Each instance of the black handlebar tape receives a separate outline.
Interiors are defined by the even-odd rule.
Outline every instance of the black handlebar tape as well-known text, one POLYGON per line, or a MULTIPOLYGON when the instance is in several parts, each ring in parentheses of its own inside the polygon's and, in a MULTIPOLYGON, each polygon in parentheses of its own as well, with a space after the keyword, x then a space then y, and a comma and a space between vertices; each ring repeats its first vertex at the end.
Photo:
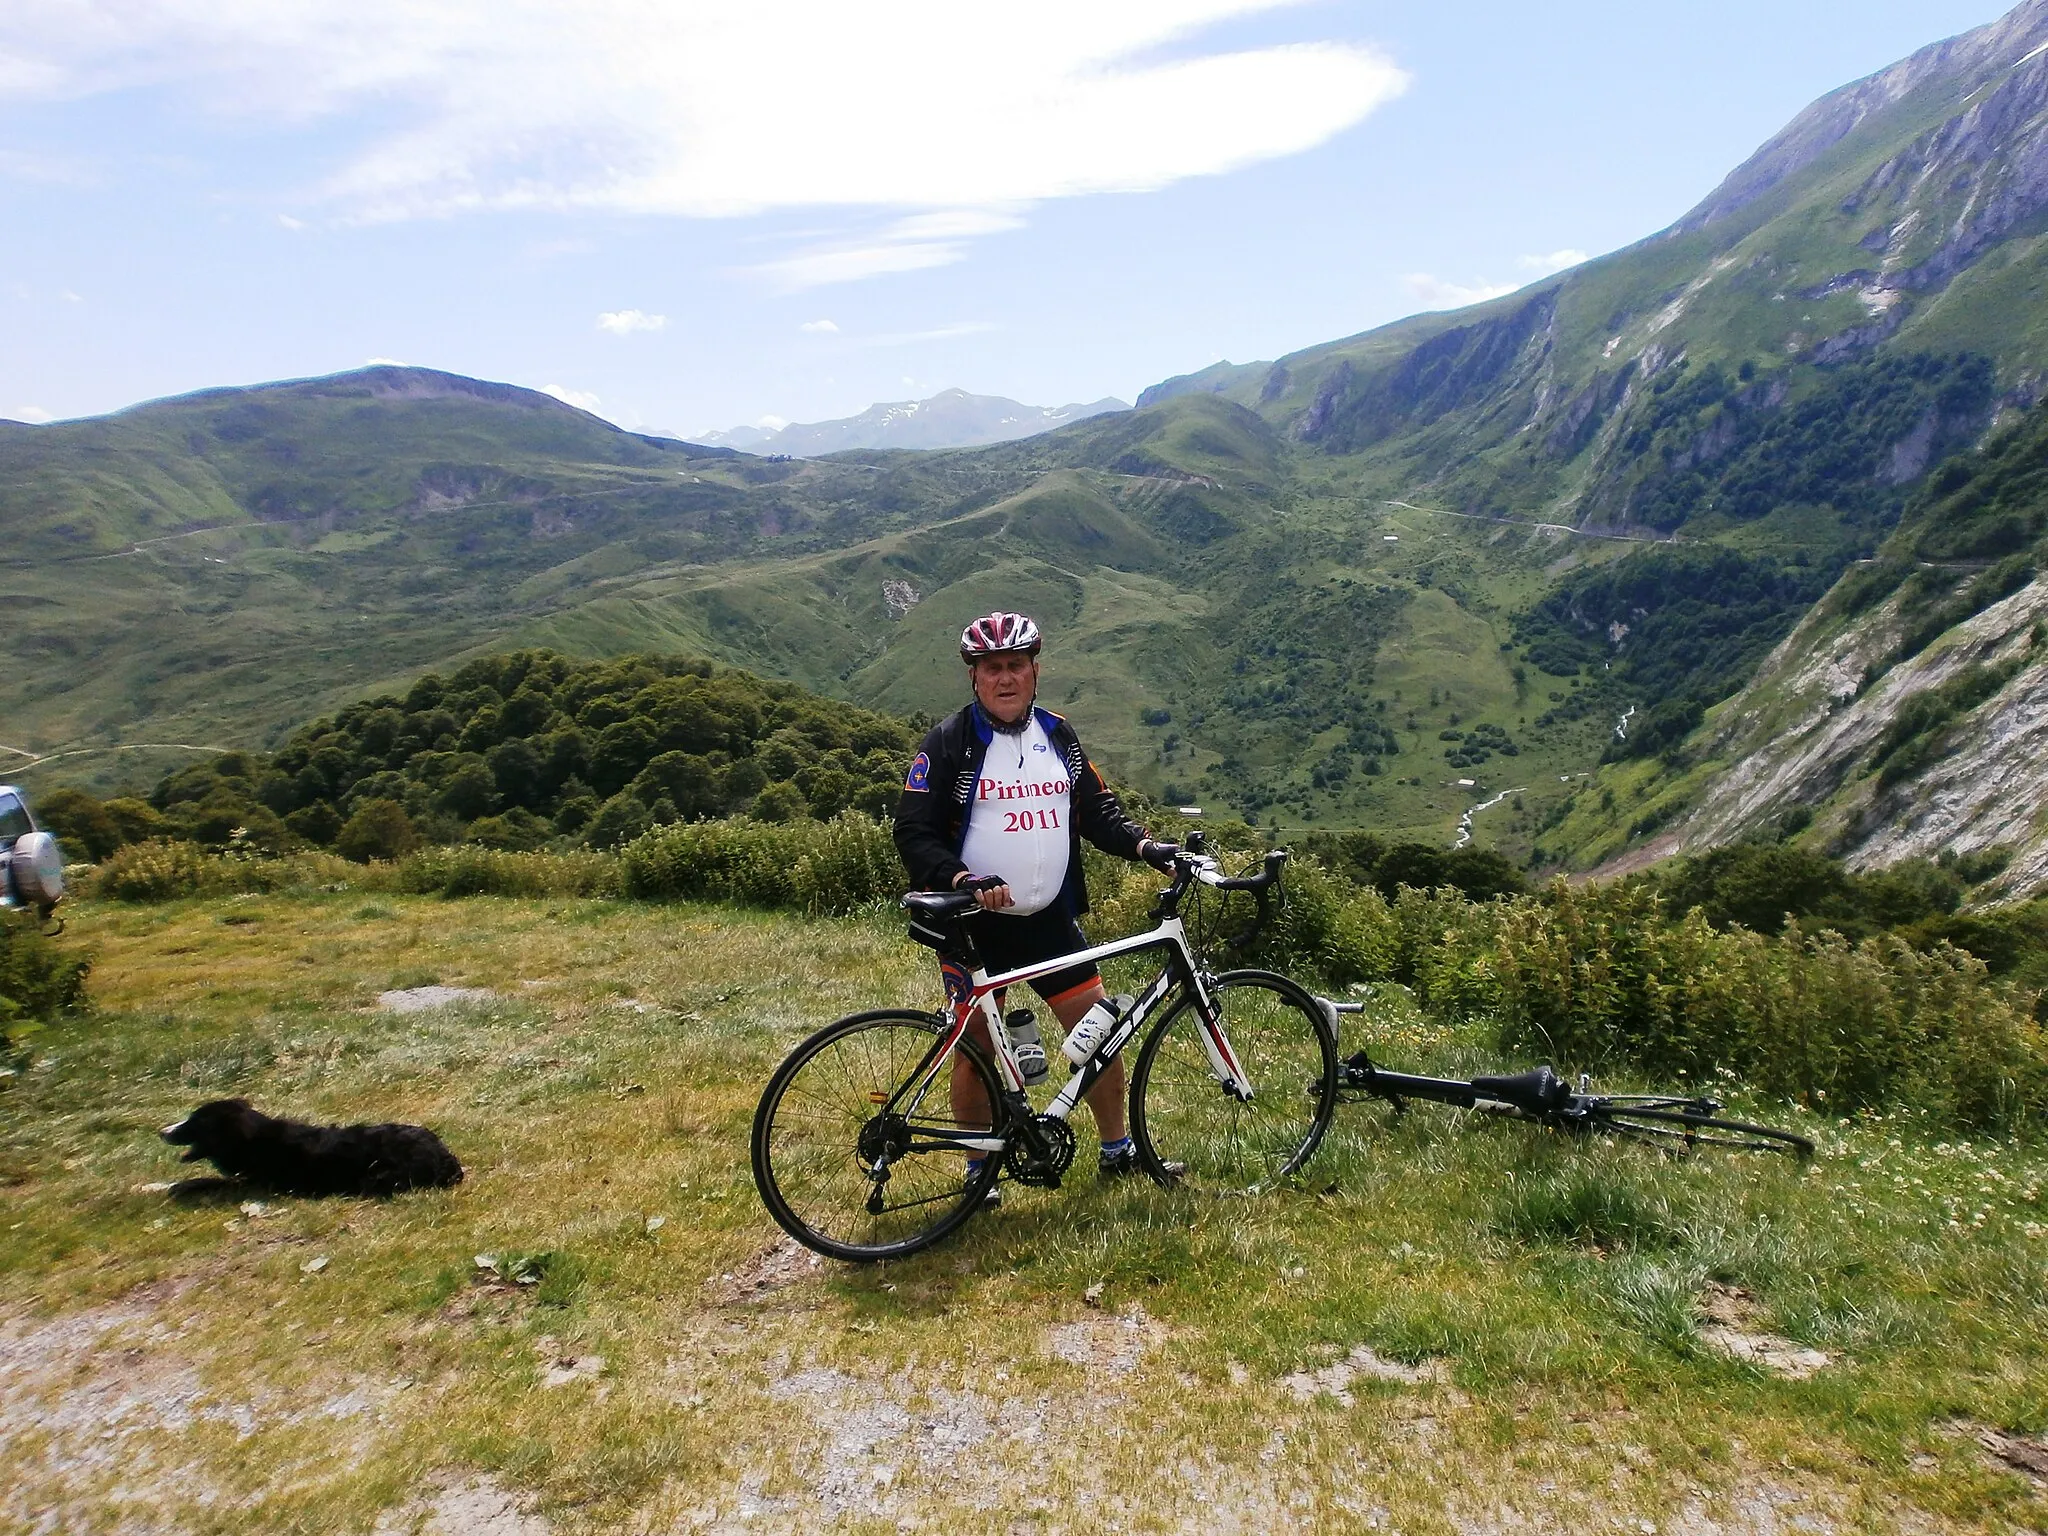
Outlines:
POLYGON ((1260 874, 1254 876, 1233 878, 1215 882, 1214 888, 1219 890, 1257 892, 1267 889, 1279 879, 1282 867, 1289 856, 1287 850, 1273 850, 1265 856, 1264 867, 1260 874))

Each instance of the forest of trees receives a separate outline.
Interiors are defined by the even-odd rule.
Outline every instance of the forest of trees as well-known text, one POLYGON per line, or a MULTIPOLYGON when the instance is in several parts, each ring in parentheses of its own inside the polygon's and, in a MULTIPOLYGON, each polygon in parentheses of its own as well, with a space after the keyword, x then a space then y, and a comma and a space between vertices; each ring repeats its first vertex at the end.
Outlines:
POLYGON ((354 858, 395 857, 423 844, 465 842, 512 850, 568 844, 612 848, 659 824, 738 814, 769 821, 830 817, 850 808, 880 814, 891 808, 917 737, 912 724, 736 670, 682 657, 637 655, 586 663, 538 650, 479 658, 448 676, 424 675, 403 694, 366 698, 300 729, 274 753, 229 752, 167 776, 148 797, 101 800, 63 788, 38 797, 38 815, 76 856, 98 859, 124 844, 166 836, 217 848, 330 848, 354 858))

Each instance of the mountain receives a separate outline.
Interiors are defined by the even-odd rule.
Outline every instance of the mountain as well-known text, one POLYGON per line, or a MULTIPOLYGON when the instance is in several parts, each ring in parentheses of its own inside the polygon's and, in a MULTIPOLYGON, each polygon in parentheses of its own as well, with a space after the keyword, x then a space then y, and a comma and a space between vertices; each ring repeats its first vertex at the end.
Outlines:
POLYGON ((818 423, 794 424, 775 430, 744 426, 703 435, 703 442, 758 453, 811 457, 857 449, 944 449, 976 446, 1027 437, 1093 416, 1130 409, 1123 401, 1111 398, 1054 408, 1027 406, 1006 398, 973 394, 951 388, 923 401, 877 403, 855 417, 818 423))
MULTIPOLYGON (((664 650, 733 663, 893 713, 938 712, 962 698, 953 637, 974 612, 1017 606, 1047 627, 1045 701, 1073 712, 1103 765, 1164 797, 1217 804, 1283 827, 1357 826, 1448 843, 1464 835, 1548 867, 1591 867, 1738 836, 1798 836, 1876 863, 1913 849, 1916 785, 1944 784, 1941 754, 2000 739, 2033 676, 2006 617, 2032 612, 2032 552, 2048 512, 2048 438, 2036 400, 2048 362, 2048 0, 1823 98, 1669 230, 1472 310, 1420 316, 1264 363, 1218 365, 1147 390, 1141 404, 1010 441, 956 449, 844 448, 769 458, 626 433, 545 397, 418 370, 384 370, 158 402, 97 421, 0 428, 0 527, 8 535, 0 703, 9 748, 71 752, 27 773, 142 782, 176 758, 106 752, 109 742, 268 746, 322 710, 483 653, 543 644, 575 658, 664 650), (1782 743, 1822 715, 1859 722, 1817 778, 1782 743)), ((2003 830, 2024 874, 2034 834, 2003 830)), ((1989 823, 1954 823, 1971 847, 1990 845, 1989 823)))

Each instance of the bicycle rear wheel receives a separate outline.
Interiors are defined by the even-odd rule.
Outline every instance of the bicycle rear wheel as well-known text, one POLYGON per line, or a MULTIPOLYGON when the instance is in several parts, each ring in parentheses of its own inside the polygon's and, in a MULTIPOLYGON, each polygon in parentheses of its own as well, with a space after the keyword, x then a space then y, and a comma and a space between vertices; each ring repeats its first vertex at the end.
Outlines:
MULTIPOLYGON (((765 1089, 754 1120, 750 1153, 756 1186, 772 1218, 798 1242, 831 1258, 860 1262, 905 1256, 931 1246, 971 1218, 1000 1173, 1001 1156, 987 1156, 974 1179, 967 1178, 964 1152, 945 1144, 941 1133, 964 1129, 950 1108, 949 1067, 939 1070, 919 1100, 884 1110, 931 1056, 942 1030, 939 1018, 902 1010, 850 1015, 810 1036, 782 1063, 765 1089), (869 1209, 878 1192, 871 1171, 883 1150, 890 1154, 887 1180, 879 1186, 879 1209, 869 1209)), ((1000 1102, 997 1077, 985 1054, 969 1039, 957 1047, 979 1079, 991 1106, 1000 1102)))
POLYGON ((1191 994, 1185 992, 1145 1041, 1133 1070, 1130 1127, 1143 1164, 1155 1180, 1218 1192, 1248 1193, 1262 1190, 1298 1170, 1316 1150, 1335 1112, 1337 1064, 1335 1036, 1319 1003, 1296 983, 1273 973, 1245 970, 1220 975, 1212 989, 1221 1014, 1223 1035, 1249 1077, 1253 1097, 1244 1102, 1222 1088, 1204 1044, 1204 1026, 1191 994))
POLYGON ((1680 1155, 1702 1148, 1785 1155, 1803 1162, 1812 1157, 1815 1147, 1809 1139, 1791 1132, 1723 1118, 1688 1108, 1682 1101, 1654 1101, 1596 1100, 1587 1113, 1586 1128, 1600 1133, 1649 1143, 1680 1155))

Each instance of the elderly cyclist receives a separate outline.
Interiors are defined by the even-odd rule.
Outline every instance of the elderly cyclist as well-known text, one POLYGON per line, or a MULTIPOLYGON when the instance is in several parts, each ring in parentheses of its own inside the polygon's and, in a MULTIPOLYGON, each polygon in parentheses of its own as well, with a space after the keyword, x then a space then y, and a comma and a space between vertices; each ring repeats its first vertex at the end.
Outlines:
MULTIPOLYGON (((973 690, 972 701, 931 728, 910 766, 895 818, 894 838, 915 888, 953 890, 972 880, 980 911, 972 918, 974 942, 991 974, 1087 948, 1076 919, 1087 911, 1080 842, 1083 837, 1109 853, 1169 869, 1177 846, 1154 840, 1126 815, 1064 718, 1036 705, 1041 637, 1037 624, 1022 614, 996 611, 967 625, 959 644, 973 690)), ((1140 1166, 1125 1124, 1125 1071, 1119 1058, 1086 1094, 1101 1140, 1100 1177, 1122 1177, 1140 1166)), ((1086 962, 1032 980, 1032 985, 1068 1031, 1105 995, 1099 969, 1086 962)), ((956 1057, 951 1082, 952 1108, 962 1125, 992 1123, 985 1092, 965 1061, 956 1057)), ((958 1004, 969 995, 968 975, 953 961, 941 961, 949 999, 958 1004)), ((989 1045, 979 1018, 971 1027, 982 1044, 989 1045)))

